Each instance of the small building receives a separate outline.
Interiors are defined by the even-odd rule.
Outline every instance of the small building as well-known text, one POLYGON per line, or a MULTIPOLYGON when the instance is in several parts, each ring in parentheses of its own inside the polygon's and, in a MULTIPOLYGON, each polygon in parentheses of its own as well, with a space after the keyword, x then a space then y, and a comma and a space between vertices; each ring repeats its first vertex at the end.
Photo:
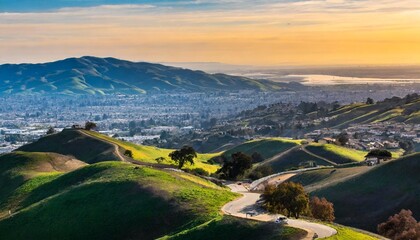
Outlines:
POLYGON ((373 166, 378 164, 380 163, 380 159, 377 157, 366 157, 364 162, 369 166, 373 166))

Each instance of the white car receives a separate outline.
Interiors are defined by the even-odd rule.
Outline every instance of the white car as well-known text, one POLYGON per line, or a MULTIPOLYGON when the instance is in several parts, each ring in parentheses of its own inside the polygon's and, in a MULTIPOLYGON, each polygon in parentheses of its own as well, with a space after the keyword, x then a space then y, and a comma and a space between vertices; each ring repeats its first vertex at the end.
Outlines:
POLYGON ((285 217, 278 217, 275 221, 275 223, 282 224, 287 224, 288 223, 288 219, 285 217))

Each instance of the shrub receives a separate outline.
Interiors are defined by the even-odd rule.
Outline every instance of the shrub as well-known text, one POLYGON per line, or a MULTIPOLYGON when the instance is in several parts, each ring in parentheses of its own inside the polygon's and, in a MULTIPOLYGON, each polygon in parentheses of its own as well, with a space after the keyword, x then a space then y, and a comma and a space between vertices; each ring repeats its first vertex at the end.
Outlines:
POLYGON ((310 208, 312 216, 317 219, 324 221, 333 222, 335 218, 334 214, 334 210, 333 203, 332 203, 328 201, 324 198, 319 198, 315 196, 311 199, 310 204, 310 208))
POLYGON ((377 229, 379 234, 391 239, 396 240, 416 240, 420 239, 420 223, 412 216, 412 212, 410 210, 406 210, 402 209, 399 213, 389 217, 387 221, 378 225, 377 229))
POLYGON ((131 150, 125 150, 124 155, 131 158, 133 157, 133 154, 131 150))

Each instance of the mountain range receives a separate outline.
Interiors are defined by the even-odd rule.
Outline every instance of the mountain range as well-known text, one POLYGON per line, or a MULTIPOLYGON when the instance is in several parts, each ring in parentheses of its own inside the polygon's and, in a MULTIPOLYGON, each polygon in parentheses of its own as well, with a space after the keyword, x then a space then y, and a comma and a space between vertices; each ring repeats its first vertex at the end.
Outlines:
POLYGON ((112 58, 101 58, 87 56, 79 58, 70 58, 54 62, 34 64, 8 64, 0 65, 0 94, 66 94, 70 95, 79 94, 101 95, 112 94, 142 94, 146 93, 179 91, 192 92, 238 90, 272 91, 300 87, 295 84, 277 83, 266 80, 257 80, 223 74, 209 74, 204 72, 144 62, 133 62, 112 58))

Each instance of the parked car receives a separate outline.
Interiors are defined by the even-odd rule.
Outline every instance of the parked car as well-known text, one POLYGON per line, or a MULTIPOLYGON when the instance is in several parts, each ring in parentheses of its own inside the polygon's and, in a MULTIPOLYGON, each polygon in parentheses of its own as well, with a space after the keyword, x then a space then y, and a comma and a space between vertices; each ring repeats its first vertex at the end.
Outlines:
POLYGON ((282 224, 287 224, 288 223, 288 219, 285 217, 278 217, 275 221, 275 223, 282 224))

